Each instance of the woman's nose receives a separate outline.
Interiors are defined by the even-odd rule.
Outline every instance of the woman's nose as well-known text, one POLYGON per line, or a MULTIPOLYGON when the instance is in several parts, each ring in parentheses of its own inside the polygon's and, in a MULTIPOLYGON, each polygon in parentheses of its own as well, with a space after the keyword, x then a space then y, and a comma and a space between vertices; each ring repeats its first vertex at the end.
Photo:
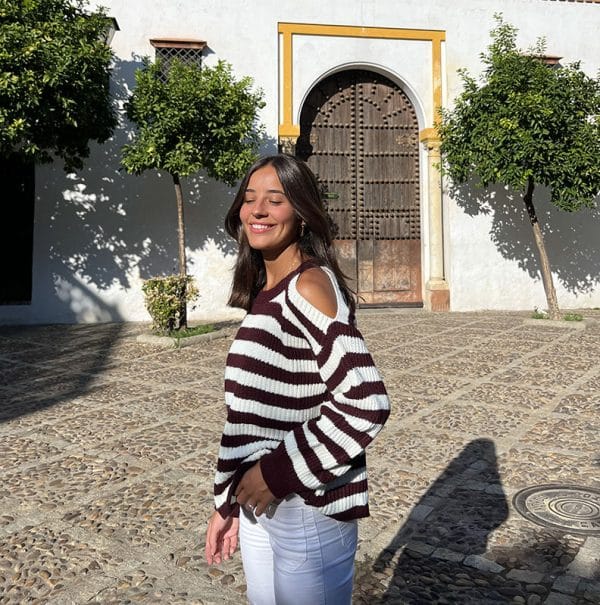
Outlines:
POLYGON ((252 215, 256 217, 261 216, 265 216, 267 213, 266 206, 264 202, 260 200, 258 200, 253 204, 252 211, 252 215))

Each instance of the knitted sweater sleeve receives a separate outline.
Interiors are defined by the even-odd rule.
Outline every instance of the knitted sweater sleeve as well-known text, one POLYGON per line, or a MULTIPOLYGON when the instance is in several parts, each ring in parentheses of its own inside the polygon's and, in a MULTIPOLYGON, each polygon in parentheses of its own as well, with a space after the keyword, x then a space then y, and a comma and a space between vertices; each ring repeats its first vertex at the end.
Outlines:
POLYGON ((361 334, 349 319, 349 312, 334 277, 328 273, 336 291, 339 311, 334 319, 322 313, 301 296, 296 288, 297 277, 289 284, 283 314, 307 339, 315 356, 321 377, 329 393, 328 400, 321 405, 320 414, 291 430, 277 448, 262 457, 260 462, 263 476, 271 492, 278 498, 308 490, 326 490, 328 484, 352 469, 353 460, 364 453, 365 448, 382 428, 389 414, 389 400, 383 383, 361 334))

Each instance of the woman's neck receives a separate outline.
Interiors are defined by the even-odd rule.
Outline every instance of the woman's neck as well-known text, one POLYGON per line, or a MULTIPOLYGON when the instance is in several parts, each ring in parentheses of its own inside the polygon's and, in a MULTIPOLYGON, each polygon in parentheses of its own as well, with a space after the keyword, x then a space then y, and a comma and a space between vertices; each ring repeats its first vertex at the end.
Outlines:
POLYGON ((268 290, 272 288, 299 266, 303 261, 302 253, 298 246, 294 243, 288 247, 275 257, 270 259, 263 257, 265 266, 266 280, 264 289, 268 290))

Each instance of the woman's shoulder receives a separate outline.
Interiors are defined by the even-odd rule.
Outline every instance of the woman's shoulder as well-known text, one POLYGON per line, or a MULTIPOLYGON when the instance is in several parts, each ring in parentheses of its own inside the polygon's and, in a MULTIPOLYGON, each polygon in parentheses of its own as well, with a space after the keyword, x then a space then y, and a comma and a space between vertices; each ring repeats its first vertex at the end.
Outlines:
POLYGON ((296 290, 311 306, 332 319, 336 317, 338 310, 338 297, 330 274, 325 268, 318 266, 309 266, 298 275, 296 286, 296 290))

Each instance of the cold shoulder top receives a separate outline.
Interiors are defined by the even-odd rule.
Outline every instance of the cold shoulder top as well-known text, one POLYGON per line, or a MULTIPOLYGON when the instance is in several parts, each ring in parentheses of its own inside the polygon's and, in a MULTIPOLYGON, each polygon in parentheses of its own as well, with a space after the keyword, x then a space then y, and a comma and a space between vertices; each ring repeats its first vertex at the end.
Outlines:
POLYGON ((243 473, 259 460, 264 479, 272 493, 279 499, 295 493, 324 514, 340 520, 360 518, 369 515, 365 449, 383 426, 389 414, 389 401, 385 387, 347 305, 333 272, 326 267, 321 267, 331 281, 337 297, 337 314, 333 319, 319 311, 298 292, 296 285, 301 272, 317 265, 308 260, 271 289, 259 293, 239 329, 227 357, 225 373, 225 395, 227 417, 221 441, 214 488, 215 505, 223 517, 240 514, 234 493, 243 473))

